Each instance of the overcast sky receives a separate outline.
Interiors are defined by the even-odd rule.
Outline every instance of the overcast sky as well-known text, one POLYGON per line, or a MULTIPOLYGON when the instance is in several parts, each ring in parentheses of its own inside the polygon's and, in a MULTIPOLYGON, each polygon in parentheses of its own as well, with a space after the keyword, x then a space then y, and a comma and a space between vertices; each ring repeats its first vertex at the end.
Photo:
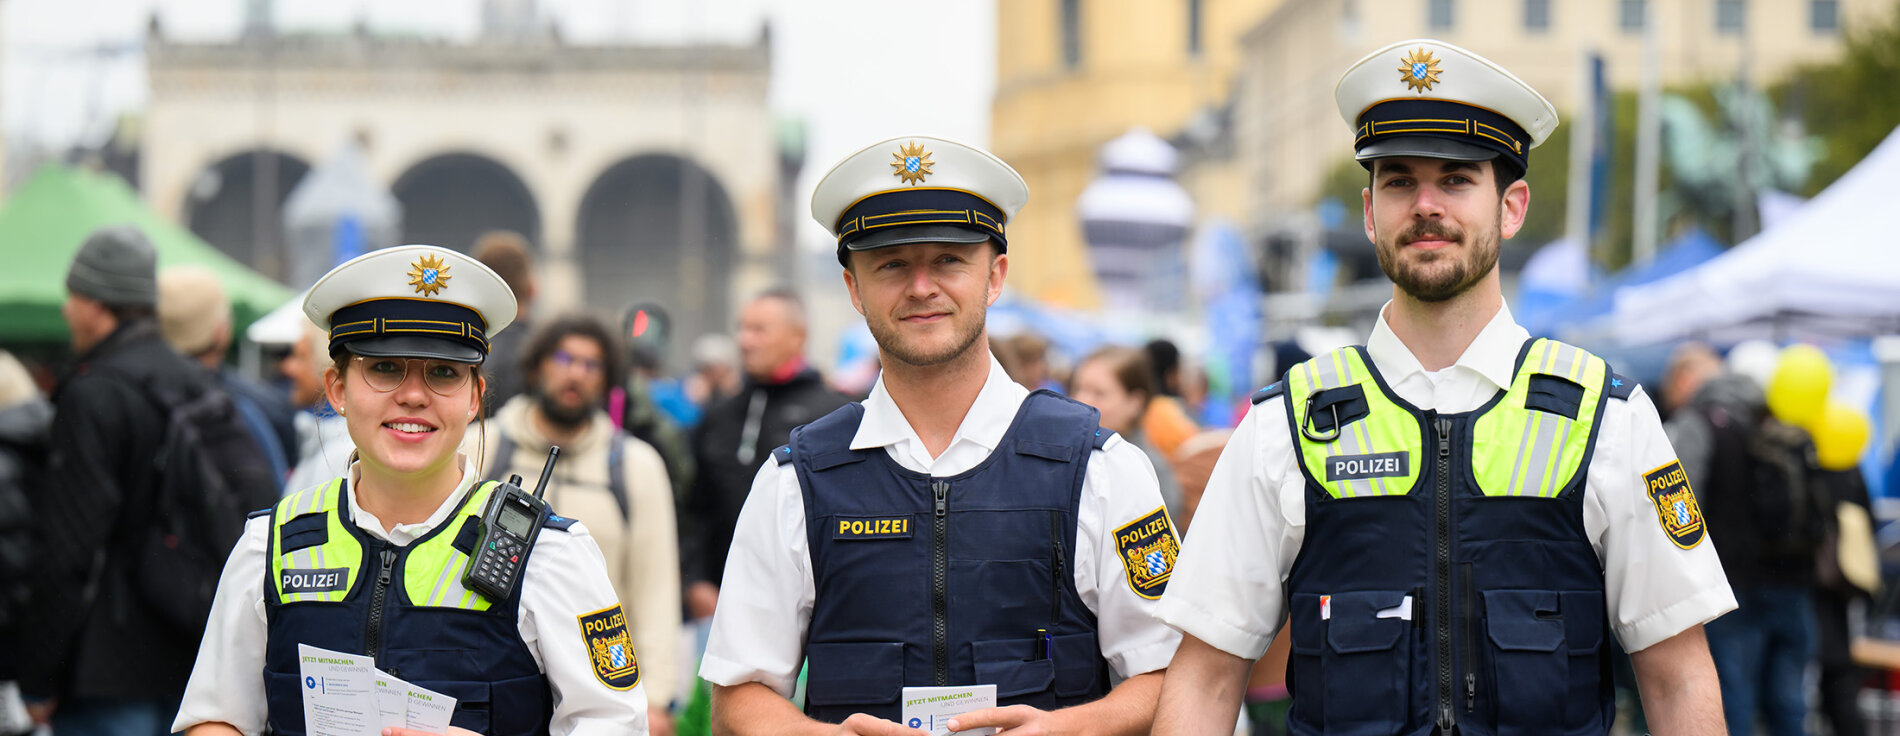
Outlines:
MULTIPOLYGON (((933 134, 985 144, 989 125, 989 103, 994 85, 994 0, 948 0, 930 3, 877 0, 541 0, 542 11, 571 43, 728 41, 750 43, 768 21, 773 27, 772 105, 775 113, 807 121, 808 162, 796 200, 804 200, 817 177, 837 159, 870 142, 901 134, 933 134)), ((43 145, 61 148, 80 141, 99 142, 120 113, 139 108, 147 97, 141 47, 147 20, 155 11, 168 39, 225 40, 239 33, 247 0, 0 0, 0 116, 10 147, 43 145)), ((282 31, 345 30, 361 19, 373 30, 468 40, 479 31, 481 0, 278 0, 275 20, 282 31)))

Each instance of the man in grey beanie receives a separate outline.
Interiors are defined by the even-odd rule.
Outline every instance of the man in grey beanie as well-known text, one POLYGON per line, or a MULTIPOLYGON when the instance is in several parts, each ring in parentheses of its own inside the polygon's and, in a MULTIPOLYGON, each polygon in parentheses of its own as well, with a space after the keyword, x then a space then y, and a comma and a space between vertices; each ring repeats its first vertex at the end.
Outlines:
POLYGON ((74 369, 55 390, 50 462, 34 505, 37 553, 22 630, 32 633, 19 643, 22 693, 36 722, 49 723, 62 736, 120 735, 147 736, 165 733, 188 675, 202 631, 174 631, 141 612, 149 607, 133 590, 122 547, 136 524, 149 522, 156 479, 152 464, 165 435, 167 418, 147 388, 172 387, 194 394, 209 382, 206 373, 172 351, 161 337, 155 318, 157 291, 155 248, 137 228, 115 225, 92 232, 75 256, 66 280, 69 295, 62 308, 77 359, 74 369), (92 596, 84 593, 96 581, 92 596))

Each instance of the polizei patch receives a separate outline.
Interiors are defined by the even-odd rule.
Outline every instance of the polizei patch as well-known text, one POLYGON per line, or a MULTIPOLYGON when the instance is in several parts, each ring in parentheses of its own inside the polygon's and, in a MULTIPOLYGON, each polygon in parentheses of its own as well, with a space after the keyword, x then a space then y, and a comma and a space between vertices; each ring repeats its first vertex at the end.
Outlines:
POLYGON ((347 590, 349 581, 348 568, 339 568, 317 569, 286 569, 281 571, 280 584, 281 592, 286 595, 293 594, 342 591, 347 590))
POLYGON ((1163 594, 1179 551, 1179 544, 1164 506, 1115 530, 1115 535, 1131 590, 1143 598, 1158 599, 1163 594))
POLYGON ((577 616, 595 676, 605 685, 616 690, 629 690, 638 683, 640 674, 635 651, 626 626, 626 618, 620 604, 608 608, 577 616))
POLYGON ((1404 477, 1409 475, 1409 455, 1405 451, 1356 455, 1343 455, 1326 458, 1326 473, 1328 481, 1343 481, 1390 477, 1404 477))
POLYGON ((1644 474, 1646 491, 1654 504, 1662 529, 1674 544, 1683 549, 1694 548, 1705 537, 1705 524, 1685 473, 1678 460, 1671 462, 1644 474))
POLYGON ((912 534, 911 516, 879 518, 837 518, 832 521, 833 540, 866 540, 910 538, 912 534))

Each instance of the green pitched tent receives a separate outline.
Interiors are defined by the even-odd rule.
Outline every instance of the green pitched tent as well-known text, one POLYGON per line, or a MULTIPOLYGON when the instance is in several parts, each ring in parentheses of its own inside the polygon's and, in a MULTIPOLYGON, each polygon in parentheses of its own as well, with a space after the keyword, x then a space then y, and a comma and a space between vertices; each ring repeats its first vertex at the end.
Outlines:
POLYGON ((0 206, 0 343, 66 342, 68 333, 60 311, 66 296, 65 277, 72 259, 88 234, 103 225, 130 224, 141 228, 157 249, 159 268, 187 264, 202 265, 217 274, 233 305, 235 334, 242 335, 242 327, 292 298, 292 291, 233 260, 185 229, 153 213, 123 181, 115 176, 87 172, 57 165, 44 166, 0 206))

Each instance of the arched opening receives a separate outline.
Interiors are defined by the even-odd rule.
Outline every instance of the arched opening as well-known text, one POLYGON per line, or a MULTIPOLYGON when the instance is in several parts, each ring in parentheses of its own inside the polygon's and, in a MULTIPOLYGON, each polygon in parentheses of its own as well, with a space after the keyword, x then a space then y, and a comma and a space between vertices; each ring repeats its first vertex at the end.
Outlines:
POLYGON ((274 279, 283 280, 285 267, 282 207, 290 192, 311 168, 306 161, 278 151, 256 149, 229 156, 201 170, 193 179, 185 197, 183 219, 193 233, 235 259, 274 279))
POLYGON ((579 258, 584 280, 586 304, 614 315, 636 300, 659 303, 669 311, 674 328, 668 348, 669 368, 678 368, 681 350, 696 336, 710 332, 730 332, 729 283, 738 250, 736 216, 728 193, 712 174, 691 161, 668 154, 646 154, 625 159, 606 169, 587 190, 579 211, 577 234, 579 258))
POLYGON ((505 228, 520 233, 538 247, 541 219, 533 196, 524 182, 509 168, 487 157, 465 153, 437 155, 414 165, 397 179, 391 191, 403 207, 401 242, 436 245, 466 252, 482 232, 505 228))

